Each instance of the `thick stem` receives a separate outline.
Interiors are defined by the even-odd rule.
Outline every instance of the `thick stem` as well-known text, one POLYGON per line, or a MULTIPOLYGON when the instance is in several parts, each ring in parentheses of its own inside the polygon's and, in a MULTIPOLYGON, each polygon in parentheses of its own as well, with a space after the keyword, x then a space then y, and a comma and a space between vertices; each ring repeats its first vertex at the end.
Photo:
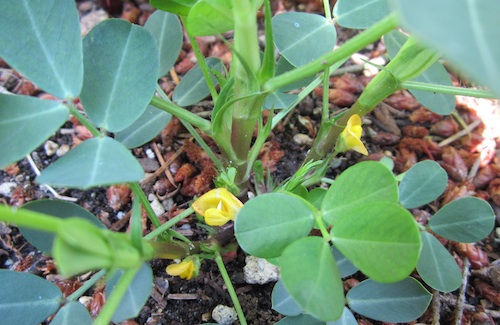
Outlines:
POLYGON ((0 220, 17 226, 28 227, 32 229, 36 229, 42 231, 53 233, 58 233, 60 226, 64 219, 59 218, 36 212, 24 209, 18 209, 0 205, 0 220))

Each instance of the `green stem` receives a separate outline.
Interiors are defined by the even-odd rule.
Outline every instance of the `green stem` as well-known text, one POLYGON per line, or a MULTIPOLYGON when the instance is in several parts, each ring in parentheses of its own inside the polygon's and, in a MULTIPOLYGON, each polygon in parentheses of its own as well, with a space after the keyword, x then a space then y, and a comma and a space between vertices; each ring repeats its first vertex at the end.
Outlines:
POLYGON ((326 69, 323 74, 323 84, 322 105, 322 117, 321 122, 323 123, 327 121, 328 121, 329 117, 329 82, 330 80, 329 69, 326 69))
MULTIPOLYGON (((204 57, 202 54, 195 37, 192 36, 187 32, 188 37, 193 49, 193 51, 196 57, 201 70, 210 92, 213 101, 216 102, 218 95, 210 73, 210 70, 204 57)), ((185 19, 182 19, 184 26, 186 26, 186 22, 185 19)))
POLYGON ((91 132, 93 136, 97 137, 102 135, 101 133, 87 118, 75 107, 73 103, 72 103, 68 105, 71 115, 72 115, 84 126, 91 132))
POLYGON ((103 269, 99 271, 99 272, 95 274, 88 280, 78 289, 66 298, 66 300, 71 301, 76 301, 80 297, 88 290, 100 279, 106 274, 106 270, 103 269))
POLYGON ((204 119, 193 113, 170 102, 168 102, 155 96, 151 99, 150 104, 171 114, 177 117, 181 120, 183 120, 192 125, 199 128, 200 130, 208 135, 212 134, 211 133, 212 126, 210 121, 204 119))
POLYGON ((282 87, 303 79, 319 72, 339 61, 348 57, 362 49, 366 46, 380 39, 385 34, 389 32, 398 26, 398 22, 396 14, 391 14, 356 36, 346 42, 341 46, 331 52, 324 55, 310 63, 272 78, 263 84, 262 89, 267 93, 271 93, 282 87))
POLYGON ((215 254, 215 260, 228 291, 239 319, 241 325, 247 325, 246 319, 243 312, 236 293, 224 264, 221 256, 218 250, 215 254))
POLYGON ((329 242, 332 238, 332 237, 326 228, 326 227, 321 216, 321 213, 317 213, 317 216, 315 216, 316 225, 318 226, 323 238, 327 241, 329 242))
POLYGON ((52 233, 58 233, 60 226, 64 219, 59 218, 48 215, 41 213, 32 211, 25 209, 19 209, 0 205, 0 220, 17 226, 26 227, 52 233))
POLYGON ((136 182, 130 182, 132 183, 128 183, 128 184, 132 191, 135 197, 139 200, 141 204, 144 208, 149 218, 153 224, 156 228, 160 226, 161 224, 153 209, 152 208, 150 203, 140 185, 136 182))
POLYGON ((94 321, 93 325, 107 325, 110 323, 113 316, 116 310, 127 290, 132 281, 139 270, 141 266, 125 270, 123 274, 111 293, 96 319, 94 321))
MULTIPOLYGON (((195 139, 200 145, 202 148, 209 156, 219 170, 223 170, 223 166, 222 163, 210 148, 208 145, 198 133, 191 124, 188 123, 183 120, 180 120, 181 122, 188 131, 195 139)), ((156 89, 159 94, 161 98, 168 102, 170 102, 170 100, 163 90, 158 84, 156 88, 156 89)))
POLYGON ((324 10, 325 17, 330 23, 332 20, 330 4, 330 0, 323 0, 324 10))
POLYGON ((159 226, 154 230, 145 236, 144 235, 144 239, 148 240, 152 240, 154 238, 158 236, 165 231, 169 229, 173 226, 178 222, 192 214, 194 212, 193 208, 190 207, 178 215, 163 224, 159 226))
POLYGON ((437 93, 441 93, 453 95, 459 95, 480 98, 496 98, 499 97, 489 91, 485 90, 477 89, 472 89, 450 86, 426 83, 424 82, 410 81, 406 81, 399 84, 400 89, 401 88, 413 90, 420 90, 432 92, 437 93))

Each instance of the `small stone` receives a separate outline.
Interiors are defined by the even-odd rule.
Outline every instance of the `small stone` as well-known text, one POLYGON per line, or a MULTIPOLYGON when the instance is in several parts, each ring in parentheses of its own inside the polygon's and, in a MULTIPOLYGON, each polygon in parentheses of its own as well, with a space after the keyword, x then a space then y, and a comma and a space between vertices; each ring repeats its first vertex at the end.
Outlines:
POLYGON ((212 317, 218 324, 225 325, 230 325, 234 324, 237 319, 237 314, 234 308, 223 305, 218 305, 213 309, 212 313, 212 317))
POLYGON ((63 156, 64 155, 70 150, 70 146, 67 144, 63 144, 56 150, 55 154, 59 157, 63 156))
POLYGON ((7 182, 0 184, 0 195, 7 197, 11 197, 12 194, 14 189, 17 187, 17 184, 13 182, 7 182))
POLYGON ((298 144, 301 145, 312 145, 313 141, 308 135, 299 133, 300 134, 295 134, 293 137, 293 141, 298 144))
POLYGON ((249 284, 259 284, 261 285, 270 282, 274 282, 278 281, 280 276, 278 267, 270 263, 265 259, 252 256, 248 256, 245 260, 246 264, 243 270, 244 274, 245 281, 249 284))
POLYGON ((59 145, 56 143, 50 140, 48 140, 44 145, 44 149, 47 156, 51 156, 55 154, 57 150, 58 148, 59 150, 59 145))
POLYGON ((151 207, 157 216, 159 216, 166 212, 165 211, 165 210, 162 204, 161 204, 156 196, 152 194, 151 193, 148 197, 149 202, 150 200, 151 207))

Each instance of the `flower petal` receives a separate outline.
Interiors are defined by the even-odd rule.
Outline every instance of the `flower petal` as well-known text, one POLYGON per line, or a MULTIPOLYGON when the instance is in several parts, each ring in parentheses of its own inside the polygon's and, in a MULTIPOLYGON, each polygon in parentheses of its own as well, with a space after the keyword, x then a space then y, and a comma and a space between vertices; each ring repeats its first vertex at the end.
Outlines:
POLYGON ((205 214, 204 219, 205 217, 205 223, 206 223, 211 226, 221 226, 225 224, 231 220, 227 214, 222 211, 217 209, 211 208, 206 211, 205 214))

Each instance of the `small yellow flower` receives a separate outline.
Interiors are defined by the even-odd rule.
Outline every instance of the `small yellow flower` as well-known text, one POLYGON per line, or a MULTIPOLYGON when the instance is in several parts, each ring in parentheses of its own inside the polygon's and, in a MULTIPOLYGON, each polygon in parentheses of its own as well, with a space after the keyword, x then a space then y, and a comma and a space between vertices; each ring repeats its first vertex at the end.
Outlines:
POLYGON ((340 135, 337 141, 336 147, 336 151, 340 153, 349 150, 353 150, 358 152, 364 155, 368 155, 367 149, 365 147, 363 143, 360 139, 362 134, 361 120, 360 115, 354 114, 349 119, 345 128, 340 135))
POLYGON ((192 207, 197 213, 204 217, 206 224, 213 226, 221 226, 231 220, 235 219, 236 215, 243 205, 244 204, 240 201, 225 188, 217 188, 219 189, 214 189, 204 194, 193 203, 192 207))
POLYGON ((167 266, 166 270, 167 274, 168 274, 172 276, 178 276, 182 278, 182 279, 186 279, 189 280, 195 276, 196 276, 197 270, 197 269, 193 260, 185 260, 177 264, 172 264, 167 266))

